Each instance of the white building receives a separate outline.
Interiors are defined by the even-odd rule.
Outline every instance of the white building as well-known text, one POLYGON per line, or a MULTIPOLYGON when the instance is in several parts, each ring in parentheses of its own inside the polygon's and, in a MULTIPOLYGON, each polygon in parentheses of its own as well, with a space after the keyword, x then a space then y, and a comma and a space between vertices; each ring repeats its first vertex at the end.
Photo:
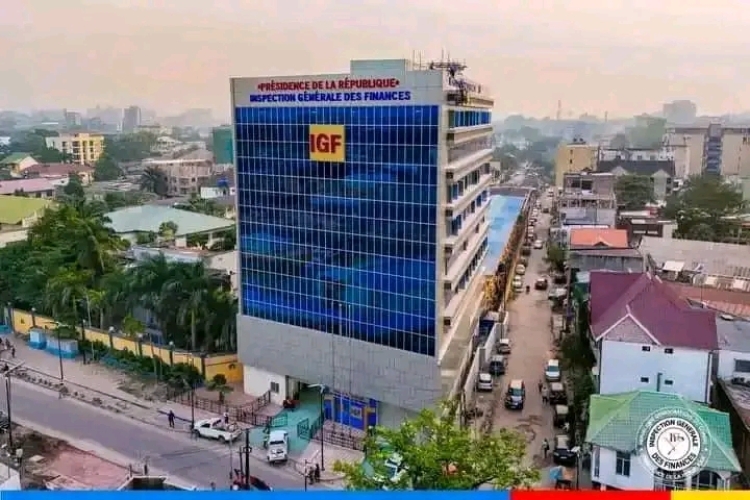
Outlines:
POLYGON ((598 390, 599 394, 614 394, 638 390, 647 390, 678 394, 693 401, 708 403, 711 397, 713 352, 718 348, 716 315, 713 311, 694 309, 658 278, 646 273, 619 273, 595 271, 590 274, 591 297, 590 302, 592 348, 596 357, 598 390))
POLYGON ((585 440, 591 447, 591 478, 595 489, 608 490, 656 490, 671 489, 686 490, 732 490, 732 481, 741 470, 738 459, 732 448, 731 429, 728 414, 714 410, 678 395, 651 391, 633 391, 624 393, 592 396, 589 403, 589 424, 585 440), (695 416, 707 434, 704 439, 710 443, 711 451, 704 469, 689 480, 666 482, 657 478, 654 473, 655 468, 644 454, 644 443, 638 441, 642 431, 641 426, 655 413, 667 410, 676 410, 688 412, 695 416))
POLYGON ((488 219, 493 101, 486 87, 463 77, 464 65, 437 62, 421 67, 407 60, 354 61, 346 74, 233 79, 232 83, 237 171, 237 191, 242 307, 238 322, 238 353, 245 370, 245 391, 257 395, 270 390, 274 402, 295 396, 311 384, 323 384, 329 391, 325 401, 326 420, 361 429, 374 424, 393 425, 444 397, 457 395, 469 360, 468 351, 478 320, 482 282, 480 265, 487 249, 488 219), (301 258, 318 264, 294 272, 288 267, 301 258), (266 139, 247 132, 260 122, 270 134, 266 139), (368 249, 356 265, 347 255, 355 248, 368 249), (316 171, 326 172, 320 181, 309 182, 316 171), (288 278, 274 278, 279 271, 288 278))

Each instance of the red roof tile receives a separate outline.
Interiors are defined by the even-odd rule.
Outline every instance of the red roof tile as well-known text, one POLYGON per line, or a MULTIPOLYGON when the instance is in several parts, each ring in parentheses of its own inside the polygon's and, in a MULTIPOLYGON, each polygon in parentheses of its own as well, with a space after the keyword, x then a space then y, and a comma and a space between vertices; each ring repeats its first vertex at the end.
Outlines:
POLYGON ((663 282, 659 279, 648 274, 632 274, 627 278, 623 277, 626 273, 591 273, 591 328, 594 335, 598 338, 625 317, 630 316, 652 336, 659 344, 667 346, 711 350, 718 348, 716 325, 716 314, 711 311, 694 309, 663 282))

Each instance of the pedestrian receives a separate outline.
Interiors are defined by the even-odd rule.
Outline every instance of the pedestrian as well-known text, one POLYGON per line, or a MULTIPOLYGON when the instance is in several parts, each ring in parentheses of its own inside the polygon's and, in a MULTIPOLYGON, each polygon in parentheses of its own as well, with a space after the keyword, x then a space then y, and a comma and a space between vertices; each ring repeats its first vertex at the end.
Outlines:
POLYGON ((14 346, 11 346, 11 354, 12 358, 15 358, 16 356, 16 350, 14 346))
POLYGON ((144 473, 144 476, 148 476, 149 474, 149 468, 148 463, 144 463, 143 469, 144 473))
POLYGON ((319 483, 321 478, 321 474, 320 465, 316 463, 315 466, 314 472, 315 482, 317 482, 319 483))
POLYGON ((550 447, 549 441, 545 438, 543 441, 542 446, 543 455, 545 459, 547 458, 550 447))
POLYGON ((216 489, 216 484, 215 482, 211 482, 210 485, 210 489, 213 491, 217 490, 216 489))
POLYGON ((542 393, 543 385, 544 385, 542 380, 540 379, 538 382, 538 387, 539 393, 542 393))
POLYGON ((547 404, 549 400, 548 391, 546 385, 542 390, 542 398, 543 404, 547 404))
POLYGON ((229 415, 228 411, 225 410, 223 414, 223 420, 225 425, 228 425, 229 423, 229 415))
POLYGON ((175 415, 173 411, 173 410, 170 409, 168 415, 169 428, 174 428, 175 426, 175 415))

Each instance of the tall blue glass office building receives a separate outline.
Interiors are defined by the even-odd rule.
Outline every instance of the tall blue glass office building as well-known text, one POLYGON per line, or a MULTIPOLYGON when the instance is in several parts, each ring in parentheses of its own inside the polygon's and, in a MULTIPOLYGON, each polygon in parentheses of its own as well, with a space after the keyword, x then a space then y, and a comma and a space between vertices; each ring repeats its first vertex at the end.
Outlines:
POLYGON ((440 343, 444 327, 445 291, 442 282, 446 270, 444 240, 462 226, 446 218, 445 201, 460 194, 445 177, 447 127, 481 127, 490 123, 487 110, 445 110, 446 76, 443 70, 410 70, 407 61, 353 61, 351 74, 232 80, 237 181, 238 229, 241 310, 238 320, 239 355, 245 370, 245 391, 259 395, 270 390, 272 399, 303 398, 306 387, 326 387, 325 417, 355 427, 400 420, 404 410, 416 411, 441 397, 440 343))

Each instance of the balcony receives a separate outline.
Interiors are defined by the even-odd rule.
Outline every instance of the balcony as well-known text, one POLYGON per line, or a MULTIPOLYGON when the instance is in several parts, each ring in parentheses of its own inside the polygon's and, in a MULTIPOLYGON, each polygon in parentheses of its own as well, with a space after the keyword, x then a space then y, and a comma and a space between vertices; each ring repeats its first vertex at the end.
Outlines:
POLYGON ((472 140, 489 136, 492 132, 492 124, 490 123, 464 127, 452 127, 447 129, 447 139, 448 147, 458 145, 472 140))

